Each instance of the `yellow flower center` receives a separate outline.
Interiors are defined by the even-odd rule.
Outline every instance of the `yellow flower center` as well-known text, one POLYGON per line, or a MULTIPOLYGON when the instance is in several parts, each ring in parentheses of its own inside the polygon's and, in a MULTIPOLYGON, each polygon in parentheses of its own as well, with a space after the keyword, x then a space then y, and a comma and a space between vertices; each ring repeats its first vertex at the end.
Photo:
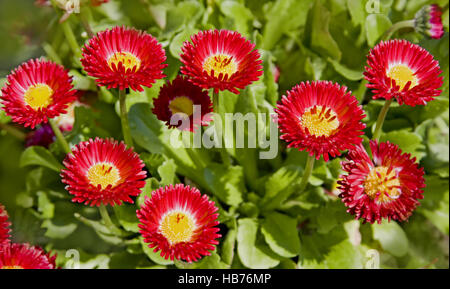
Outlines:
POLYGON ((388 77, 394 80, 401 90, 405 87, 408 82, 411 82, 410 89, 414 87, 418 84, 418 80, 413 71, 407 66, 402 64, 398 64, 390 68, 387 74, 388 77))
POLYGON ((90 183, 96 187, 100 185, 102 189, 106 188, 108 185, 112 185, 112 187, 115 187, 121 179, 119 171, 116 167, 110 164, 106 163, 97 163, 89 168, 87 173, 87 177, 90 183))
POLYGON ((204 61, 203 66, 203 70, 212 75, 212 76, 216 75, 218 76, 221 72, 223 75, 227 75, 230 77, 236 72, 238 67, 237 63, 232 59, 234 58, 223 54, 218 54, 210 56, 204 61))
POLYGON ((24 269, 23 267, 16 265, 12 265, 8 266, 4 266, 0 269, 24 269))
POLYGON ((25 93, 24 95, 24 99, 25 103, 31 107, 32 109, 37 110, 44 108, 45 108, 52 103, 52 99, 53 91, 48 85, 41 83, 40 83, 29 87, 25 93))
POLYGON ((193 114, 193 102, 190 98, 183 96, 179 96, 181 97, 177 97, 171 101, 170 101, 169 105, 170 111, 171 109, 172 114, 180 113, 184 113, 190 116, 193 114))
POLYGON ((400 182, 396 175, 395 170, 390 170, 386 167, 382 166, 374 167, 367 176, 364 185, 365 193, 373 200, 375 200, 379 203, 383 203, 391 201, 398 198, 401 193, 400 186, 400 182))
POLYGON ((193 236, 196 226, 194 219, 189 215, 181 211, 175 211, 167 214, 163 219, 160 225, 159 230, 164 237, 168 240, 170 244, 175 244, 183 242, 189 242, 193 236))
POLYGON ((136 71, 138 71, 140 67, 141 63, 140 59, 131 53, 127 52, 117 52, 110 56, 108 60, 108 64, 111 69, 113 68, 113 63, 117 68, 119 65, 119 63, 122 63, 126 70, 130 70, 136 67, 136 71))
POLYGON ((300 119, 300 123, 303 128, 307 129, 310 134, 317 137, 324 136, 329 136, 333 134, 335 130, 339 127, 339 121, 335 112, 329 108, 323 106, 319 106, 315 105, 315 106, 308 108, 303 114, 300 119))

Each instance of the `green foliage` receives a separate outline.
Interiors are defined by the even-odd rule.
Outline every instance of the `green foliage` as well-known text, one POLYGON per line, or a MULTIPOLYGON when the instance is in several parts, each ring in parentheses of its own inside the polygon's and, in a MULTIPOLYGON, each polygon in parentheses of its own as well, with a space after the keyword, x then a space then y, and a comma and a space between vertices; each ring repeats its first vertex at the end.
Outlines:
MULTIPOLYGON (((145 164, 149 177, 135 203, 109 208, 113 225, 121 229, 119 234, 102 220, 97 208, 72 202, 59 177, 65 155, 56 142, 47 149, 38 145, 24 149, 22 140, 16 140, 4 130, 0 129, 0 202, 7 207, 13 226, 13 241, 36 244, 58 253, 58 265, 71 269, 74 264, 68 250, 75 248, 80 254, 80 268, 368 268, 372 261, 370 252, 378 254, 381 268, 448 268, 449 200, 448 180, 449 176, 449 37, 447 32, 441 40, 426 39, 407 28, 396 32, 393 37, 407 39, 424 47, 439 61, 444 79, 441 96, 423 106, 410 107, 393 103, 388 112, 380 140, 395 143, 405 152, 411 154, 425 171, 426 184, 423 200, 408 222, 398 223, 394 221, 371 225, 354 220, 338 197, 337 181, 341 173, 340 157, 326 163, 322 160, 317 161, 306 189, 300 193, 299 188, 307 156, 305 152, 286 148, 284 141, 280 141, 277 157, 272 160, 260 160, 261 144, 254 148, 227 148, 232 164, 229 168, 223 164, 217 149, 171 147, 170 140, 175 130, 169 129, 152 113, 153 99, 157 97, 161 86, 179 74, 181 46, 196 32, 209 29, 228 29, 238 31, 254 43, 262 55, 264 72, 259 81, 242 90, 239 95, 225 91, 220 93, 219 109, 221 113, 273 113, 275 105, 286 92, 301 81, 330 80, 347 86, 357 98, 366 113, 365 146, 372 135, 372 129, 384 102, 372 100, 363 75, 367 52, 378 43, 393 23, 411 19, 423 5, 437 2, 444 10, 444 25, 448 31, 449 0, 393 1, 380 1, 380 7, 370 6, 369 0, 188 0, 149 0, 137 1, 111 0, 106 4, 88 10, 88 19, 95 33, 118 24, 132 26, 154 35, 165 49, 168 67, 163 72, 168 76, 142 92, 128 91, 126 100, 131 132, 136 150, 145 164), (153 191, 163 186, 182 183, 197 187, 214 201, 218 208, 221 239, 212 254, 194 263, 166 260, 146 244, 140 234, 136 212, 153 191), (276 70, 281 73, 276 82, 276 70)), ((0 2, 0 41, 0 87, 4 86, 8 72, 28 58, 42 56, 64 65, 72 76, 75 88, 83 91, 89 106, 76 108, 74 129, 65 136, 72 146, 95 136, 121 140, 118 95, 116 91, 97 87, 93 78, 87 76, 68 44, 58 18, 62 11, 32 6, 29 0, 0 2), (17 19, 25 19, 23 24, 18 25, 17 19)), ((67 20, 80 46, 88 40, 77 15, 71 15, 67 20)), ((26 134, 31 131, 15 125, 0 109, 0 124, 9 124, 26 134)), ((259 129, 273 120, 268 118, 258 124, 259 129)), ((235 143, 235 138, 225 134, 225 141, 235 143)), ((182 132, 179 137, 193 138, 191 133, 182 132)))

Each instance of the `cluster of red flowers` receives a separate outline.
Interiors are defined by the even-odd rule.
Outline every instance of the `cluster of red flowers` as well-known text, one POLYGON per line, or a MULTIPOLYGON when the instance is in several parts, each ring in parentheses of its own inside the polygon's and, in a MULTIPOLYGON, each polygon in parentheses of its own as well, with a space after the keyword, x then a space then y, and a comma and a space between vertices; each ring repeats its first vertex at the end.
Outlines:
MULTIPOLYGON (((339 181, 342 199, 350 213, 371 223, 387 218, 402 221, 407 219, 423 197, 424 172, 410 155, 402 153, 398 146, 388 143, 370 142, 372 159, 362 145, 364 111, 347 87, 327 81, 316 81, 298 84, 282 98, 276 109, 281 136, 291 147, 307 151, 311 157, 328 161, 348 150, 347 160, 341 163, 346 174, 339 181)), ((174 115, 180 113, 189 119, 191 132, 197 127, 208 125, 212 104, 207 90, 212 89, 215 95, 224 89, 236 93, 258 79, 263 74, 261 56, 254 44, 236 32, 224 30, 201 31, 183 44, 181 58, 181 75, 164 85, 154 103, 153 113, 170 127, 184 128, 169 122, 174 115), (195 107, 200 105, 199 118, 195 118, 195 107)), ((155 190, 138 212, 140 232, 150 247, 167 259, 181 259, 191 263, 210 253, 218 243, 218 207, 196 188, 179 184, 155 190)), ((92 206, 120 205, 124 202, 132 203, 145 184, 146 172, 142 161, 134 150, 114 140, 96 138, 75 145, 65 159, 61 176, 68 192, 74 196, 72 201, 92 206)), ((98 85, 123 90, 129 89, 143 91, 143 87, 151 87, 158 79, 163 79, 166 56, 161 44, 151 34, 122 26, 99 32, 83 46, 81 62, 86 73, 95 78, 98 85)), ((396 99, 398 103, 412 106, 425 104, 441 93, 442 78, 438 62, 423 48, 403 40, 395 40, 380 43, 369 52, 365 76, 373 93, 373 99, 396 99)), ((22 64, 9 75, 1 97, 3 108, 13 121, 33 128, 59 117, 61 130, 71 130, 73 119, 68 123, 61 117, 77 98, 71 78, 63 67, 52 62, 36 59, 22 64)), ((37 247, 10 243, 8 216, 0 205, 0 268, 55 268, 55 259, 37 247)), ((431 8, 431 23, 436 24, 437 12, 431 8)), ((440 27, 433 26, 433 32, 440 27)), ((105 1, 92 1, 97 4, 105 1)))
POLYGON ((28 244, 24 244, 12 243, 10 240, 10 231, 9 226, 11 225, 8 219, 8 215, 3 205, 0 203, 0 269, 56 269, 56 255, 51 256, 51 254, 36 246, 31 246, 28 244))
MULTIPOLYGON (((342 163, 342 167, 348 174, 341 177, 340 183, 341 198, 348 208, 348 212, 371 223, 376 222, 380 223, 383 218, 405 221, 420 202, 416 201, 422 198, 424 184, 423 171, 408 154, 403 154, 399 147, 388 143, 370 142, 373 162, 362 145, 363 130, 365 126, 361 121, 365 116, 361 106, 346 88, 326 81, 302 83, 296 86, 284 96, 275 110, 278 114, 279 127, 282 134, 281 138, 289 143, 288 146, 307 151, 318 159, 322 156, 325 161, 340 155, 341 151, 348 150, 347 161, 342 163)), ((367 87, 372 89, 374 99, 396 99, 398 103, 412 106, 423 105, 440 95, 443 81, 439 64, 426 50, 405 40, 383 41, 371 50, 367 58, 368 65, 364 74, 368 82, 367 87)))

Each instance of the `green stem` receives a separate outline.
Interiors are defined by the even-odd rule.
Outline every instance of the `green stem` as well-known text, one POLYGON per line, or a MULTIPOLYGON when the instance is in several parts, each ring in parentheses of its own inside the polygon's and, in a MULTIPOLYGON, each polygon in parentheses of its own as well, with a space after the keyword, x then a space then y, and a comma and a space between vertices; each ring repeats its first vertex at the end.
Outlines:
POLYGON ((111 219, 107 210, 106 206, 102 204, 102 205, 99 206, 99 211, 103 221, 105 225, 110 231, 111 232, 119 236, 123 235, 122 231, 114 225, 114 224, 111 219))
POLYGON ((79 59, 82 57, 80 48, 77 41, 72 29, 68 21, 64 21, 61 25, 65 35, 67 42, 76 58, 79 59))
MULTIPOLYGON (((215 115, 216 118, 220 118, 219 107, 219 94, 213 91, 213 108, 215 115)), ((231 165, 230 159, 225 147, 221 147, 223 148, 219 148, 219 150, 223 164, 227 167, 231 165)), ((222 131, 222 128, 218 126, 219 122, 217 122, 219 121, 215 122, 215 126, 216 132, 218 136, 222 134, 219 133, 222 131)), ((222 142, 222 139, 218 140, 222 142)))
POLYGON ((89 37, 90 38, 94 37, 95 35, 95 34, 92 29, 86 16, 82 8, 82 10, 79 14, 80 21, 83 26, 89 37))
POLYGON ((128 118, 128 114, 126 104, 126 91, 124 90, 119 89, 120 114, 122 127, 122 129, 125 143, 130 147, 134 146, 133 145, 133 142, 130 131, 128 118))
POLYGON ((313 169, 314 167, 315 157, 310 155, 308 155, 305 168, 300 185, 299 186, 298 194, 302 193, 305 189, 308 183, 309 179, 312 174, 313 169))
POLYGON ((393 101, 393 97, 392 99, 386 100, 384 105, 379 114, 378 117, 375 127, 373 135, 373 139, 376 140, 377 140, 380 138, 384 121, 390 106, 393 101))
POLYGON ((61 131, 54 121, 52 120, 49 121, 49 122, 56 137, 61 147, 66 154, 70 154, 71 152, 70 146, 69 145, 66 140, 61 131))
POLYGON ((21 131, 18 129, 12 126, 6 124, 0 123, 0 129, 3 130, 4 130, 11 135, 22 141, 26 139, 26 134, 21 131))
POLYGON ((406 28, 414 28, 415 22, 414 20, 404 20, 406 21, 401 21, 394 24, 386 31, 382 38, 385 41, 390 39, 395 32, 401 29, 406 28))

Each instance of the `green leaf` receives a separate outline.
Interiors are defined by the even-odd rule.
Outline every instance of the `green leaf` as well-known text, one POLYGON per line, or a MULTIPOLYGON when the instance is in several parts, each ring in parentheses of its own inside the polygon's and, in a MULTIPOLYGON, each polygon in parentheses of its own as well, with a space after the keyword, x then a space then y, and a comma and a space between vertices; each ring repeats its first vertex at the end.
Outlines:
POLYGON ((120 206, 114 206, 114 211, 119 222, 125 230, 136 233, 139 232, 138 224, 139 222, 136 215, 136 206, 132 204, 123 204, 120 206))
POLYGON ((369 14, 366 19, 366 34, 369 46, 374 46, 385 32, 392 26, 390 19, 386 16, 382 14, 369 14))
POLYGON ((169 158, 169 160, 164 161, 162 165, 157 170, 161 178, 160 184, 164 186, 170 184, 174 184, 176 176, 175 174, 176 170, 176 166, 173 160, 169 158))
POLYGON ((265 184, 265 190, 266 192, 262 201, 261 205, 265 210, 269 210, 274 209, 280 206, 294 191, 295 186, 300 183, 301 179, 301 173, 296 166, 283 166, 281 168, 268 178, 265 184))
POLYGON ((380 141, 383 142, 389 141, 394 144, 398 145, 404 153, 409 153, 413 156, 411 157, 415 157, 419 160, 423 158, 426 155, 425 150, 425 146, 423 145, 423 141, 420 135, 416 133, 405 130, 399 130, 397 131, 393 131, 384 134, 380 137, 380 141))
POLYGON ((41 146, 31 146, 24 151, 21 157, 20 162, 21 167, 32 165, 38 165, 43 166, 52 170, 59 172, 63 167, 48 150, 41 146))
POLYGON ((354 81, 356 81, 360 80, 364 77, 363 72, 364 71, 354 70, 349 68, 335 60, 328 58, 328 60, 333 66, 336 71, 347 79, 354 81))
POLYGON ((245 187, 243 171, 242 167, 236 166, 227 167, 223 165, 219 164, 211 163, 204 171, 204 177, 206 182, 211 189, 212 193, 216 196, 222 201, 231 206, 237 206, 243 201, 242 194, 246 191, 245 187))
POLYGON ((180 60, 180 56, 182 52, 181 48, 182 48, 184 42, 190 40, 190 36, 196 34, 198 31, 198 29, 187 27, 187 28, 183 30, 174 37, 171 42, 169 46, 169 50, 172 56, 180 60))
POLYGON ((54 216, 55 206, 50 200, 46 193, 42 191, 38 191, 40 192, 37 192, 38 200, 38 209, 40 213, 41 211, 41 217, 45 219, 52 219, 54 216))
POLYGON ((228 231, 222 246, 222 260, 227 264, 231 265, 232 261, 233 261, 235 248, 237 234, 237 230, 235 229, 231 229, 228 231))
POLYGON ((154 262, 157 264, 162 265, 171 265, 175 263, 169 259, 167 259, 163 258, 160 254, 161 253, 160 251, 156 252, 154 252, 154 248, 149 248, 147 242, 146 244, 141 236, 139 239, 143 250, 146 255, 154 262))
POLYGON ((238 247, 238 254, 241 261, 246 267, 253 269, 266 269, 274 267, 279 264, 279 260, 273 256, 269 255, 263 245, 257 242, 258 224, 257 220, 253 219, 243 218, 238 220, 238 231, 237 235, 238 247))
POLYGON ((402 257, 408 252, 408 248, 409 244, 408 239, 405 233, 401 227, 397 223, 393 221, 389 222, 384 220, 381 224, 376 224, 372 225, 373 234, 373 238, 379 241, 383 249, 385 250, 394 256, 398 257, 402 257))
POLYGON ((300 241, 298 236, 297 225, 297 221, 294 219, 283 214, 277 213, 275 212, 268 215, 265 219, 262 225, 262 234, 264 235, 266 242, 273 251, 279 255, 283 257, 290 258, 294 257, 299 254, 300 246, 300 241))
POLYGON ((338 61, 341 59, 342 53, 338 45, 331 35, 329 31, 330 12, 327 8, 323 6, 320 0, 316 0, 313 6, 308 14, 308 18, 306 26, 305 37, 306 42, 310 48, 317 52, 321 55, 326 57, 330 57, 338 61))
POLYGON ((242 34, 247 37, 249 36, 249 22, 253 19, 253 15, 251 11, 242 4, 238 2, 234 1, 230 1, 226 0, 220 4, 220 8, 223 14, 229 18, 233 19, 234 25, 234 29, 242 34))
POLYGON ((48 219, 44 220, 42 224, 42 228, 46 228, 47 230, 45 234, 46 237, 54 239, 64 239, 71 235, 77 228, 77 224, 73 223, 69 223, 65 225, 57 225, 52 222, 52 220, 48 219))

